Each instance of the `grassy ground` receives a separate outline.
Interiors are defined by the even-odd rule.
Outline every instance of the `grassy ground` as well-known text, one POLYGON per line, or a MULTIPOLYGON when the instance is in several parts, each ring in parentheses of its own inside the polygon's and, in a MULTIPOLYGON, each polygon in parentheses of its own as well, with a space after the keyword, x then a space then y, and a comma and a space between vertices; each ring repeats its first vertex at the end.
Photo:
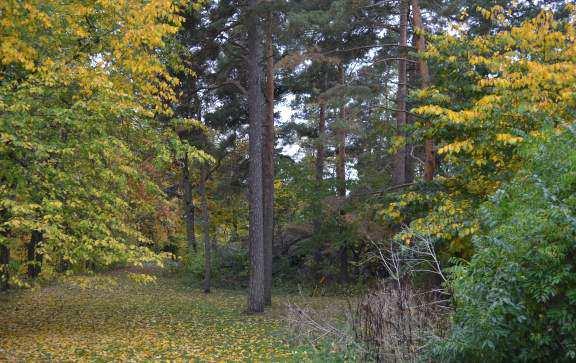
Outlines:
MULTIPOLYGON (((263 315, 244 315, 245 297, 240 291, 217 290, 207 296, 198 289, 189 287, 176 277, 158 276, 155 282, 144 285, 129 278, 126 272, 115 273, 85 277, 70 277, 49 286, 0 294, 0 361, 145 361, 156 360, 221 361, 299 361, 306 357, 307 353, 288 344, 283 333, 281 317, 282 301, 286 301, 286 296, 277 299, 273 302, 275 307, 263 315)), ((329 304, 328 300, 319 299, 305 301, 316 305, 329 304)))

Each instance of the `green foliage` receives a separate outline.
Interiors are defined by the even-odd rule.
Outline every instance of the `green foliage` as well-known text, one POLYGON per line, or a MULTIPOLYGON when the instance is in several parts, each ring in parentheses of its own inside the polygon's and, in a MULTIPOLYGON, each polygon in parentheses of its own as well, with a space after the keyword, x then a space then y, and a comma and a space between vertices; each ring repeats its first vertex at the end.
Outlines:
MULTIPOLYGON (((438 153, 443 156, 443 168, 435 181, 440 188, 434 197, 437 201, 425 216, 412 222, 411 227, 425 231, 450 243, 448 251, 453 255, 459 245, 465 247, 465 257, 472 255, 469 263, 463 262, 452 268, 450 285, 455 307, 453 327, 449 339, 430 343, 433 358, 443 361, 542 361, 546 359, 569 361, 576 359, 576 318, 575 314, 576 274, 574 266, 576 227, 574 216, 576 208, 573 192, 576 181, 575 133, 573 129, 576 101, 572 88, 576 75, 574 39, 574 25, 569 18, 555 18, 553 13, 545 11, 515 27, 510 27, 500 8, 484 12, 486 17, 495 19, 501 31, 473 38, 463 34, 440 36, 430 46, 426 57, 437 70, 436 87, 415 93, 417 99, 429 101, 413 111, 432 120, 432 128, 421 125, 420 130, 434 136, 439 145, 438 153)), ((411 237, 409 232, 401 237, 409 244, 411 237)), ((427 198, 414 198, 418 203, 427 198)), ((398 214, 403 210, 393 209, 398 214)))
MULTIPOLYGON (((415 195, 408 192, 382 212, 386 215, 401 221, 416 206, 424 206, 428 211, 416 213, 411 222, 412 228, 440 239, 445 250, 452 255, 469 258, 473 252, 471 238, 478 230, 477 209, 482 203, 499 188, 509 182, 522 165, 522 160, 515 151, 528 137, 538 135, 543 127, 560 125, 573 119, 575 100, 572 89, 576 75, 574 60, 574 24, 567 18, 556 19, 552 12, 545 11, 515 27, 505 26, 506 21, 496 9, 485 13, 502 23, 502 31, 472 37, 464 31, 433 37, 424 57, 434 71, 435 84, 429 88, 413 92, 412 97, 421 104, 412 110, 418 117, 415 123, 414 139, 432 138, 438 147, 437 152, 442 159, 440 168, 431 188, 415 195)), ((404 240, 409 241, 412 236, 406 235, 404 240)))
POLYGON ((37 254, 43 255, 44 273, 48 274, 61 267, 82 268, 160 260, 147 247, 155 240, 164 239, 170 226, 155 224, 160 214, 168 221, 174 216, 174 206, 164 196, 162 183, 154 166, 161 163, 164 138, 157 131, 156 115, 168 113, 165 103, 176 98, 171 88, 178 82, 166 72, 156 51, 164 47, 164 39, 175 32, 180 24, 176 1, 92 1, 80 3, 64 3, 57 1, 4 1, 0 6, 2 21, 0 59, 0 243, 12 249, 12 258, 23 261, 23 250, 34 230, 43 236, 36 249, 37 254))
POLYGON ((475 239, 476 253, 469 264, 462 264, 453 269, 452 285, 456 307, 452 335, 448 340, 434 345, 433 351, 441 360, 462 361, 573 361, 576 357, 576 273, 574 259, 576 252, 576 199, 574 193, 576 182, 576 130, 572 127, 544 142, 538 138, 528 140, 521 153, 523 166, 512 182, 496 192, 489 202, 481 208, 484 233, 475 239))
MULTIPOLYGON (((212 277, 216 286, 230 287, 230 284, 244 288, 248 280, 249 266, 248 254, 245 248, 234 244, 220 245, 216 247, 212 256, 212 277)), ((184 270, 191 281, 199 282, 204 278, 204 249, 200 248, 196 253, 189 255, 184 258, 184 270)))

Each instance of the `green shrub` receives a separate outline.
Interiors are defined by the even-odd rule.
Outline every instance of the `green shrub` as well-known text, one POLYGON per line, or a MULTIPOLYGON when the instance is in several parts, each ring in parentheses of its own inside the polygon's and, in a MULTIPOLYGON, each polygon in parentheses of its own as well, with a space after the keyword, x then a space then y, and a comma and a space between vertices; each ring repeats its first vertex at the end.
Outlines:
POLYGON ((484 223, 485 233, 475 239, 476 253, 468 264, 461 264, 452 270, 452 283, 455 305, 454 325, 449 339, 431 345, 433 358, 443 361, 491 362, 506 361, 576 361, 576 142, 576 132, 572 129, 559 135, 554 132, 547 142, 537 139, 527 142, 521 153, 526 162, 524 167, 510 183, 497 192, 480 211, 484 223))
MULTIPOLYGON (((237 288, 246 288, 248 280, 249 265, 247 249, 232 244, 227 245, 216 245, 213 250, 212 257, 212 267, 211 271, 212 283, 215 286, 221 286, 237 288)), ((183 260, 183 270, 193 282, 200 283, 204 278, 204 270, 205 258, 203 246, 200 246, 197 251, 191 254, 187 254, 183 260)))

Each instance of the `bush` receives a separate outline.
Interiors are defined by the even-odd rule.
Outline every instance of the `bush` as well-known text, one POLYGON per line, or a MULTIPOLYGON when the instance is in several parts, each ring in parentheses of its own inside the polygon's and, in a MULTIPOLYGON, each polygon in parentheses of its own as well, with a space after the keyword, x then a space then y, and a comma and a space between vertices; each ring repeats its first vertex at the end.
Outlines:
POLYGON ((576 217, 576 133, 572 129, 543 142, 541 138, 528 142, 521 153, 526 165, 510 183, 497 192, 481 210, 486 233, 475 239, 476 253, 468 265, 461 264, 452 270, 452 285, 456 307, 452 332, 449 339, 435 344, 432 353, 437 360, 446 361, 571 361, 576 360, 576 217))
MULTIPOLYGON (((247 286, 249 268, 248 255, 246 249, 234 244, 222 245, 216 243, 213 247, 212 260, 212 282, 214 286, 239 287, 243 288, 247 286)), ((203 245, 199 247, 198 251, 186 256, 184 262, 185 272, 189 274, 189 277, 198 282, 204 280, 204 270, 205 258, 203 245)))

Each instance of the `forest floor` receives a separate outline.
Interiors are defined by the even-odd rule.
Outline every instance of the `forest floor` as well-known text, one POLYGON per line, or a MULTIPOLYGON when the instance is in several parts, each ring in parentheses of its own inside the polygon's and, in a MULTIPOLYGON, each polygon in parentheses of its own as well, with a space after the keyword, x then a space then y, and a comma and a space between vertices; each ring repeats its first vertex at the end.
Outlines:
MULTIPOLYGON (((248 315, 243 312, 246 301, 244 292, 218 289, 207 295, 201 292, 199 288, 187 286, 181 278, 158 274, 155 282, 144 284, 131 279, 127 271, 106 274, 69 277, 46 286, 0 294, 0 361, 147 361, 154 360, 219 361, 295 361, 306 360, 306 351, 290 345, 282 321, 283 302, 288 298, 282 295, 274 301, 274 308, 261 315, 248 315)), ((331 304, 329 298, 308 298, 293 296, 298 301, 315 305, 331 304)))

